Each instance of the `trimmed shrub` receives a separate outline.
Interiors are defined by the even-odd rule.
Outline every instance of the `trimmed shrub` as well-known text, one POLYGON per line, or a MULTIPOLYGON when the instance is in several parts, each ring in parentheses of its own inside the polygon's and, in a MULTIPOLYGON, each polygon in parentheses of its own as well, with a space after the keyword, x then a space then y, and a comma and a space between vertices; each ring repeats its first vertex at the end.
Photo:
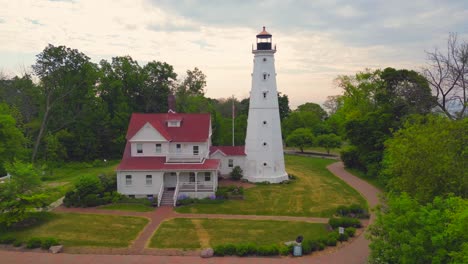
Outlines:
POLYGON ((341 242, 346 241, 348 240, 348 236, 347 233, 342 233, 344 234, 339 234, 338 240, 341 242))
POLYGON ((16 240, 16 238, 15 237, 11 235, 6 235, 8 236, 4 236, 0 238, 0 244, 11 244, 15 242, 16 240))
POLYGON ((332 232, 328 234, 326 244, 328 246, 336 246, 339 236, 340 235, 336 232, 332 232))
POLYGON ((262 256, 274 256, 279 254, 279 250, 277 245, 265 245, 263 246, 259 246, 257 249, 257 255, 262 256))
POLYGON ((40 238, 34 237, 32 238, 31 238, 27 241, 26 246, 28 249, 32 249, 41 247, 42 241, 40 238))
POLYGON ((279 254, 282 256, 287 256, 291 254, 292 254, 293 250, 291 246, 291 248, 288 246, 283 245, 279 247, 279 254))
POLYGON ((230 174, 231 179, 236 181, 240 180, 243 176, 243 170, 239 167, 241 166, 235 166, 232 170, 230 174))
POLYGON ((348 236, 349 237, 354 237, 356 230, 356 228, 352 227, 347 227, 346 229, 345 227, 345 232, 348 236))
POLYGON ((307 239, 302 242, 302 253, 306 255, 312 253, 315 249, 315 245, 316 241, 311 240, 307 239))
POLYGON ((347 217, 344 217, 340 218, 330 218, 329 221, 329 225, 334 229, 339 228, 337 227, 342 227, 346 228, 347 227, 351 227, 360 228, 362 225, 359 219, 351 218, 347 217))
POLYGON ((19 247, 23 244, 22 241, 16 240, 13 244, 14 247, 19 247))
POLYGON ((226 244, 224 247, 225 256, 226 255, 235 255, 236 253, 236 246, 233 244, 226 244))
POLYGON ((41 246, 42 249, 48 249, 52 246, 59 245, 59 243, 57 239, 56 238, 48 237, 50 238, 46 238, 42 239, 41 246))
POLYGON ((343 216, 347 216, 349 214, 349 210, 347 206, 341 205, 343 206, 339 206, 336 211, 338 215, 343 216))
POLYGON ((219 256, 225 256, 225 246, 223 245, 218 245, 213 247, 214 253, 214 255, 219 256))
POLYGON ((325 249, 326 245, 324 242, 318 242, 318 245, 317 250, 320 251, 325 249))
POLYGON ((250 243, 245 243, 247 244, 238 244, 236 247, 236 255, 239 256, 245 256, 255 254, 256 250, 256 246, 255 245, 250 243))

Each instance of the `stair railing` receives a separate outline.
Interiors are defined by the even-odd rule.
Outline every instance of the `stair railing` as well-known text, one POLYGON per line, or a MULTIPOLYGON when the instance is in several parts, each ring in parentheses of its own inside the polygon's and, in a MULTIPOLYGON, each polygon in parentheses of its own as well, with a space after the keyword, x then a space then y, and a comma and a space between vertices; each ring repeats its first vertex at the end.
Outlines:
POLYGON ((157 202, 158 207, 160 206, 164 190, 164 182, 162 182, 158 195, 157 202))
POLYGON ((176 206, 179 190, 179 182, 177 178, 177 182, 173 198, 173 205, 174 207, 176 206))

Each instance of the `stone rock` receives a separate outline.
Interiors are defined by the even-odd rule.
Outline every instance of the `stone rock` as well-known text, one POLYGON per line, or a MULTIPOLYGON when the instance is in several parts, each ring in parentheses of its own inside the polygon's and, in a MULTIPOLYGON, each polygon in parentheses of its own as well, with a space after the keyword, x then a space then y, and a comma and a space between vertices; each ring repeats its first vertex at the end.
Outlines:
POLYGON ((58 245, 56 246, 52 246, 49 248, 49 252, 53 254, 55 254, 59 253, 63 251, 63 245, 58 245))
POLYGON ((203 249, 201 252, 200 256, 203 258, 208 258, 213 257, 214 253, 214 250, 211 248, 205 248, 207 249, 203 249))

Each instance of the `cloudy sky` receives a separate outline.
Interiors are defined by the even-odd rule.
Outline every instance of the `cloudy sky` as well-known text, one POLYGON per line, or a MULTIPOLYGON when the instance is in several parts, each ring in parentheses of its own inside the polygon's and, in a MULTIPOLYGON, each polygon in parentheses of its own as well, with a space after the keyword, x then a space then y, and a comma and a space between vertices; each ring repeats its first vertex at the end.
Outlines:
POLYGON ((165 61, 173 66, 181 78, 187 69, 199 68, 208 76, 207 96, 215 98, 227 97, 234 95, 239 98, 247 97, 250 89, 252 65, 252 45, 255 41, 255 36, 264 25, 273 36, 273 41, 277 46, 276 63, 278 90, 288 95, 292 107, 307 102, 323 103, 327 96, 341 93, 332 81, 339 75, 347 75, 369 68, 374 69, 387 67, 419 69, 425 64, 426 52, 438 47, 444 48, 449 32, 457 32, 460 39, 468 40, 468 0, 428 0, 358 1, 306 0, 302 1, 284 0, 259 1, 169 0, 0 0, 0 72, 10 75, 19 74, 29 69, 36 57, 48 43, 76 48, 90 57, 95 62, 105 59, 109 60, 114 56, 129 55, 143 65, 152 60, 165 61))

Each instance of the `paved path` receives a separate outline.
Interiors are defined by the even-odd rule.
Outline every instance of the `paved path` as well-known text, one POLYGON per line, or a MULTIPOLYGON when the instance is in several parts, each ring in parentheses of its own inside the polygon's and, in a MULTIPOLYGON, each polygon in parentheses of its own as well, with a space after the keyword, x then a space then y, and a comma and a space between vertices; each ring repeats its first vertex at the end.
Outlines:
MULTIPOLYGON (((203 259, 197 256, 154 256, 142 255, 148 253, 148 249, 144 250, 149 239, 161 222, 167 219, 178 217, 189 218, 215 218, 238 219, 273 219, 278 220, 320 222, 327 220, 323 218, 314 218, 278 216, 230 215, 188 214, 176 214, 171 207, 160 207, 154 212, 129 212, 105 210, 95 208, 89 209, 59 207, 55 211, 66 212, 73 212, 103 214, 122 215, 146 217, 151 220, 133 243, 127 253, 130 254, 142 254, 140 255, 123 255, 67 254, 64 253, 55 255, 32 252, 22 252, 0 251, 0 258, 2 263, 96 263, 104 264, 109 263, 195 263, 256 263, 260 264, 267 263, 309 263, 313 264, 318 263, 344 263, 357 264, 365 263, 369 254, 368 242, 362 234, 349 243, 344 246, 335 248, 329 248, 332 252, 313 254, 315 255, 298 258, 286 257, 266 258, 254 257, 250 258, 228 257, 219 258, 203 259)), ((361 193, 367 200, 371 208, 378 204, 378 200, 379 190, 366 182, 356 177, 345 171, 342 163, 338 162, 328 166, 328 169, 361 193)), ((369 222, 370 224, 375 219, 372 213, 369 222)))

